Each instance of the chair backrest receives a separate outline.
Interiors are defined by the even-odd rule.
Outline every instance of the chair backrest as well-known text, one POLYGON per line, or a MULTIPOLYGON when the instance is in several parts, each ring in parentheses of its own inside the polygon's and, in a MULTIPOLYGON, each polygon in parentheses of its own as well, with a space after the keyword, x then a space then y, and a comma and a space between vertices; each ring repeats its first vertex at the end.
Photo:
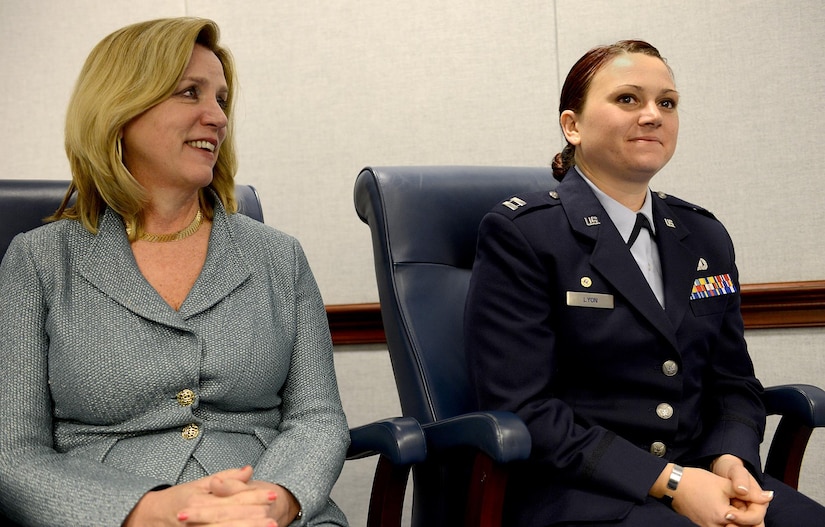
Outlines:
MULTIPOLYGON (((2 179, 0 183, 0 261, 5 253, 11 241, 16 234, 30 230, 43 224, 43 219, 55 212, 62 200, 69 185, 69 180, 22 180, 2 179)), ((247 185, 236 185, 235 190, 240 212, 263 223, 263 213, 258 195, 254 187, 247 185)))
POLYGON ((466 370, 463 346, 463 324, 464 306, 475 254, 478 226, 483 216, 496 205, 520 193, 549 190, 557 185, 550 168, 447 166, 377 167, 363 169, 356 180, 354 194, 357 214, 371 229, 376 274, 383 322, 403 414, 427 423, 478 410, 466 370))

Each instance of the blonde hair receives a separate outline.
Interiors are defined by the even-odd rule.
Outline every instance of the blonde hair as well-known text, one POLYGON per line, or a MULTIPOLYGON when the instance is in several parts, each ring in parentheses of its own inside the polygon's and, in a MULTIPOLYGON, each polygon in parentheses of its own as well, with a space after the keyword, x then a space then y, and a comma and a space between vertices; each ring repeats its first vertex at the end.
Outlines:
MULTIPOLYGON (((134 118, 171 96, 181 79, 196 44, 202 45, 214 53, 222 65, 228 88, 226 111, 227 133, 220 150, 210 185, 228 212, 233 213, 238 209, 234 194, 234 177, 237 170, 237 159, 233 138, 232 111, 236 82, 234 62, 229 51, 219 45, 219 28, 212 20, 185 17, 153 20, 127 26, 107 36, 92 50, 81 71, 68 107, 65 132, 65 147, 72 173, 72 182, 59 208, 50 219, 70 218, 81 221, 86 229, 96 234, 100 215, 107 205, 122 216, 133 237, 139 232, 140 214, 148 200, 146 191, 130 173, 122 162, 121 139, 123 127, 134 118), (77 199, 70 205, 73 194, 77 199)), ((200 200, 207 217, 212 218, 213 208, 201 189, 200 200)))

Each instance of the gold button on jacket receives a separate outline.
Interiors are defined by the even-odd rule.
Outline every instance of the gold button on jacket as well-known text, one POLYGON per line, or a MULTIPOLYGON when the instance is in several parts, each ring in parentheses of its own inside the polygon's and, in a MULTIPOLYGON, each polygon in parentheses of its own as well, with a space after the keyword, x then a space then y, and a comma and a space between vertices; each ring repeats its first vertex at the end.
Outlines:
POLYGON ((181 435, 184 439, 189 440, 197 438, 199 434, 199 429, 198 425, 194 424, 190 424, 183 428, 181 435))
POLYGON ((195 394, 192 390, 188 389, 184 389, 175 394, 179 405, 184 407, 189 406, 193 404, 195 400, 195 394))

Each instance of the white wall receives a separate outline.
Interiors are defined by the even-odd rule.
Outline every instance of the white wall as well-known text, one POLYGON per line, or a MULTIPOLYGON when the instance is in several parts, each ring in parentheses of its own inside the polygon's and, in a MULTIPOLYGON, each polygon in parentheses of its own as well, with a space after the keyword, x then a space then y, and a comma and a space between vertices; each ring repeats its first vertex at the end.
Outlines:
POLYGON ((561 146, 556 110, 560 81, 578 56, 591 46, 628 37, 648 38, 671 61, 682 96, 680 145, 671 164, 654 180, 654 186, 711 208, 726 224, 737 243, 743 283, 820 279, 818 234, 825 226, 825 194, 816 187, 825 152, 818 144, 825 129, 825 54, 825 11, 818 0, 794 2, 566 1, 531 0, 507 4, 494 0, 391 2, 372 0, 282 2, 77 0, 64 2, 5 0, 0 3, 0 86, 7 99, 1 110, 0 150, 9 177, 68 177, 62 146, 63 116, 72 85, 89 49, 102 37, 124 24, 149 18, 187 14, 215 18, 238 62, 241 84, 237 123, 241 166, 238 180, 256 185, 262 194, 267 222, 298 236, 305 246, 328 304, 376 301, 367 230, 354 215, 351 187, 360 168, 372 164, 491 164, 546 165, 561 146))
POLYGON ((822 279, 822 231, 825 224, 825 194, 819 185, 825 154, 820 144, 825 134, 825 103, 817 101, 825 92, 825 10, 820 0, 790 2, 693 0, 689 1, 622 1, 558 2, 559 58, 564 73, 583 50, 597 43, 636 35, 658 46, 674 70, 680 95, 680 143, 672 162, 653 180, 654 187, 693 201, 713 211, 726 225, 735 241, 742 283, 822 279))
MULTIPOLYGON (((351 190, 358 171, 365 165, 421 164, 546 165, 561 146, 556 111, 560 82, 576 58, 591 46, 624 38, 645 38, 657 46, 674 69, 681 96, 681 143, 672 162, 652 185, 708 207, 724 221, 735 240, 743 283, 821 279, 824 195, 819 186, 825 151, 819 144, 825 135, 825 10, 819 0, 793 2, 682 0, 526 0, 519 2, 476 0, 389 2, 378 0, 305 0, 301 2, 206 0, 66 0, 0 0, 0 124, 0 153, 6 164, 1 178, 68 178, 62 143, 63 118, 72 85, 88 52, 102 37, 126 23, 164 16, 194 15, 216 19, 238 63, 241 85, 238 113, 239 179, 260 189, 268 223, 300 237, 328 304, 377 302, 368 230, 355 216, 351 190)), ((760 376, 798 379, 825 386, 821 330, 750 332, 749 336, 760 376)), ((398 411, 384 351, 371 349, 338 353, 339 375, 351 420, 364 421, 398 411), (365 368, 384 380, 379 391, 364 390, 362 373, 365 368)), ((356 489, 363 476, 346 477, 336 491, 347 507, 360 507, 356 489)), ((825 483, 810 476, 805 482, 825 502, 825 483)), ((821 466, 825 461, 822 447, 813 459, 821 466)))

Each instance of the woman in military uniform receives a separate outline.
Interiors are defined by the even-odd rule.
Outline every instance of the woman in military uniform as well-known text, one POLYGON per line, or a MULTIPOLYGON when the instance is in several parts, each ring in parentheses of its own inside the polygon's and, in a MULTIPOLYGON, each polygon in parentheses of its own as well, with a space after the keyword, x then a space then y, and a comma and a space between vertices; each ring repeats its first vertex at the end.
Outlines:
POLYGON ((531 460, 516 469, 508 489, 504 523, 521 526, 782 526, 823 525, 825 508, 761 472, 759 449, 765 425, 765 409, 743 335, 738 278, 731 239, 722 224, 708 211, 665 194, 650 192, 649 181, 670 159, 677 145, 679 96, 670 69, 653 46, 642 41, 623 41, 589 51, 571 68, 560 97, 560 123, 568 145, 554 160, 554 174, 561 182, 554 191, 518 196, 517 206, 499 206, 483 219, 466 311, 466 354, 481 408, 516 412, 530 428, 533 444, 531 460))

